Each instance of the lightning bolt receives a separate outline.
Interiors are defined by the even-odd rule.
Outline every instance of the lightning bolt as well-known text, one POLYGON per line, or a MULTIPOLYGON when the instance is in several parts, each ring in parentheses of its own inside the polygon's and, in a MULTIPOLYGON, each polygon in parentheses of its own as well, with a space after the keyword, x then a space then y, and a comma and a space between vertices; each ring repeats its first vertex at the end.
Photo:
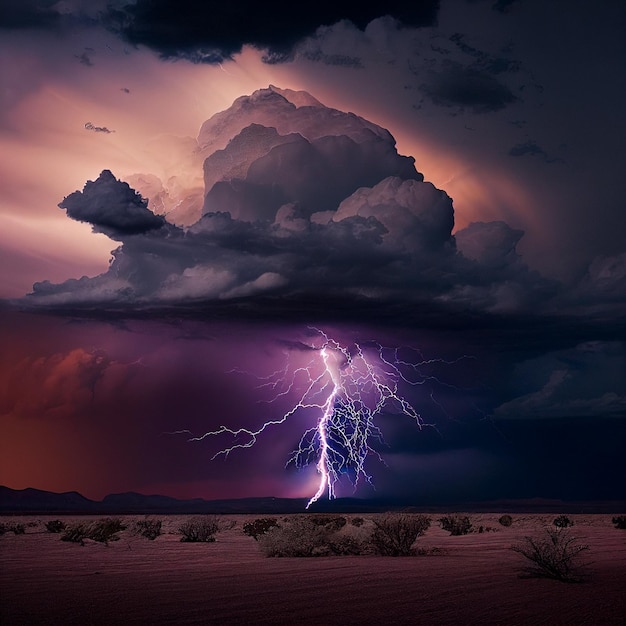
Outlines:
MULTIPOLYGON (((405 383, 412 386, 423 385, 430 380, 439 380, 423 372, 423 368, 440 363, 450 364, 469 357, 464 356, 454 361, 439 359, 424 359, 419 351, 414 351, 416 358, 412 361, 401 358, 400 349, 385 347, 375 342, 343 344, 319 329, 311 328, 317 338, 302 348, 313 355, 306 364, 295 367, 288 362, 285 367, 259 380, 258 388, 268 388, 273 394, 270 403, 295 395, 297 399, 282 416, 265 422, 256 429, 223 426, 198 436, 187 430, 169 434, 187 434, 194 443, 222 435, 231 436, 233 443, 214 454, 212 460, 221 455, 226 457, 235 450, 253 447, 261 434, 271 427, 285 424, 295 413, 313 409, 317 415, 315 425, 305 431, 287 463, 302 468, 314 462, 319 478, 318 488, 307 504, 307 509, 327 492, 329 500, 335 498, 335 484, 346 474, 355 488, 362 479, 373 485, 372 478, 366 470, 366 460, 373 455, 384 464, 383 459, 373 446, 377 442, 384 445, 382 433, 376 423, 376 417, 386 412, 403 415, 413 420, 419 429, 435 425, 425 423, 420 413, 399 391, 399 383, 405 383)), ((430 398, 443 410, 430 391, 430 398)))

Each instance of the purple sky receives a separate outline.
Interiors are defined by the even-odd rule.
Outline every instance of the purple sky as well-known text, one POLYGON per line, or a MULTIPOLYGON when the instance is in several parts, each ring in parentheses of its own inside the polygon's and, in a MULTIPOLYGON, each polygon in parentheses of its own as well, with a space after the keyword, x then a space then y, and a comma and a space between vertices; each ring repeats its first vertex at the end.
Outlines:
MULTIPOLYGON (((91 497, 129 490, 193 497, 310 496, 319 480, 314 465, 299 471, 285 463, 315 415, 310 411, 262 434, 256 447, 210 461, 220 441, 191 442, 168 431, 252 427, 283 414, 298 396, 290 392, 269 405, 257 381, 303 356, 298 348, 316 326, 347 346, 371 341, 449 363, 420 371, 424 384, 407 386, 406 397, 435 428, 422 429, 391 410, 380 415, 385 463, 368 464, 376 486, 362 485, 355 494, 427 502, 513 497, 621 499, 626 409, 624 179, 618 169, 624 161, 623 74, 625 12, 621 2, 453 1, 384 4, 371 15, 326 2, 305 16, 278 2, 270 15, 282 15, 280 30, 254 2, 217 10, 205 3, 127 2, 30 1, 0 11, 0 222, 0 336, 0 484, 79 492, 91 497)), ((353 494, 344 479, 337 495, 353 494)))

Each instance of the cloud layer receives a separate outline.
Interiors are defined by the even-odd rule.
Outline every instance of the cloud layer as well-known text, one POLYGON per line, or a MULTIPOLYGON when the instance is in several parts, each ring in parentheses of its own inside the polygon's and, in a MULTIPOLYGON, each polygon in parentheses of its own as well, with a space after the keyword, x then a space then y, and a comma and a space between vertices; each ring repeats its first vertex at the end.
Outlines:
POLYGON ((380 7, 374 4, 358 4, 327 0, 309 5, 306 9, 287 0, 274 0, 268 3, 247 2, 227 3, 199 3, 194 0, 179 0, 173 13, 171 3, 166 0, 139 0, 106 13, 105 20, 130 43, 145 45, 157 51, 165 58, 186 58, 195 62, 220 62, 238 52, 246 43, 268 51, 268 60, 283 60, 289 56, 294 44, 317 29, 321 25, 329 25, 345 19, 362 28, 377 17, 388 14, 411 26, 432 25, 436 20, 439 2, 435 0, 419 0, 409 3, 393 0, 380 7))
MULTIPOLYGON (((516 250, 523 233, 502 221, 474 223, 453 235, 454 213, 452 198, 423 179, 411 157, 398 155, 390 132, 356 115, 328 108, 309 94, 270 87, 240 98, 202 125, 195 154, 204 156, 204 207, 197 203, 182 215, 157 215, 150 210, 152 203, 107 170, 59 203, 70 218, 91 224, 94 231, 104 233, 122 244, 113 253, 108 272, 55 285, 47 281, 36 283, 27 301, 40 306, 185 306, 225 302, 249 303, 261 310, 270 298, 273 307, 301 310, 300 302, 330 298, 348 303, 355 318, 362 314, 362 304, 404 303, 404 308, 426 310, 436 307, 450 312, 469 311, 504 314, 551 311, 559 295, 557 285, 528 268, 516 250)), ((619 299, 618 286, 623 281, 622 260, 597 260, 577 289, 591 298, 619 299)), ((163 185, 155 176, 134 177, 137 183, 154 196, 156 208, 163 210, 163 185)))
POLYGON ((94 231, 105 233, 124 244, 114 251, 110 271, 92 279, 84 278, 56 285, 45 282, 36 284, 31 299, 42 304, 110 303, 150 304, 239 299, 260 295, 279 295, 286 299, 311 294, 372 299, 436 300, 444 304, 489 310, 517 309, 548 283, 530 274, 514 251, 521 234, 502 223, 476 224, 452 237, 454 221, 452 199, 422 178, 409 157, 398 156, 393 138, 387 131, 359 117, 325 107, 307 93, 283 91, 272 87, 236 100, 232 107, 208 120, 200 130, 198 145, 206 157, 204 164, 205 194, 203 214, 185 229, 172 225, 150 211, 147 201, 108 171, 62 201, 69 217, 92 224, 94 231))

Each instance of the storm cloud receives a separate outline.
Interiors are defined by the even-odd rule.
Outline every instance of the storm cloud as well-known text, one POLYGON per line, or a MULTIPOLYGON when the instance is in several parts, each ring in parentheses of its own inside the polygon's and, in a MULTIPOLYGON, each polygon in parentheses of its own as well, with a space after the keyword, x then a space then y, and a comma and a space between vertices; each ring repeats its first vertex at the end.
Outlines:
POLYGON ((165 224, 165 220, 151 212, 147 207, 147 203, 128 184, 116 180, 110 171, 104 170, 95 181, 88 181, 85 186, 83 192, 77 191, 64 198, 58 207, 66 209, 69 217, 76 220, 92 224, 94 232, 100 232, 106 234, 115 239, 128 235, 134 235, 160 228, 165 224))
MULTIPOLYGON (((328 108, 307 93, 269 87, 242 98, 203 124, 197 142, 204 159, 205 196, 203 208, 187 215, 187 223, 173 224, 150 210, 150 202, 107 170, 59 203, 71 218, 91 224, 95 232, 102 232, 123 244, 113 251, 109 271, 94 278, 73 279, 58 285, 45 281, 35 284, 28 301, 41 306, 121 305, 172 306, 245 300, 262 309, 260 298, 271 298, 275 308, 323 298, 370 303, 405 302, 406 306, 498 312, 522 311, 554 295, 554 284, 528 269, 515 249, 523 233, 501 222, 477 223, 453 235, 454 213, 452 198, 429 182, 415 169, 413 158, 399 155, 390 132, 356 115, 328 108)), ((137 182, 162 193, 158 180, 138 177, 137 182)), ((359 316, 358 304, 352 314, 359 316)))
POLYGON ((193 0, 183 0, 177 3, 175 13, 167 0, 140 0, 107 12, 104 17, 106 23, 129 43, 145 45, 156 51, 164 58, 185 58, 193 62, 219 63, 237 53, 247 44, 268 51, 266 61, 288 60, 295 44, 305 37, 314 33, 319 26, 333 24, 347 19, 361 29, 374 19, 386 15, 391 15, 406 25, 415 27, 433 25, 436 21, 439 4, 438 0, 420 0, 413 2, 391 1, 380 7, 374 4, 356 4, 347 2, 327 1, 313 3, 303 10, 301 6, 285 0, 275 0, 271 2, 199 3, 193 0))

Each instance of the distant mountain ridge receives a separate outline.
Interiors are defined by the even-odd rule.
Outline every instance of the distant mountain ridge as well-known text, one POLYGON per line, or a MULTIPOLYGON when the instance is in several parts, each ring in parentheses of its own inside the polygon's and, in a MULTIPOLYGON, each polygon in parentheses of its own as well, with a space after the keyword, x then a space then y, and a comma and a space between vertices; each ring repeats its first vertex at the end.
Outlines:
MULTIPOLYGON (((69 514, 156 514, 274 514, 303 513, 308 499, 267 497, 209 500, 199 498, 183 500, 163 495, 145 495, 134 492, 110 494, 99 501, 89 499, 74 491, 57 493, 31 488, 17 490, 0 485, 0 514, 46 514, 50 513, 69 514)), ((402 510, 408 512, 446 512, 450 511, 477 512, 578 513, 618 513, 626 510, 626 503, 622 501, 604 501, 570 502, 538 498, 522 500, 495 500, 482 502, 414 504, 404 501, 381 499, 338 498, 316 502, 309 512, 371 513, 392 510, 402 510)))

